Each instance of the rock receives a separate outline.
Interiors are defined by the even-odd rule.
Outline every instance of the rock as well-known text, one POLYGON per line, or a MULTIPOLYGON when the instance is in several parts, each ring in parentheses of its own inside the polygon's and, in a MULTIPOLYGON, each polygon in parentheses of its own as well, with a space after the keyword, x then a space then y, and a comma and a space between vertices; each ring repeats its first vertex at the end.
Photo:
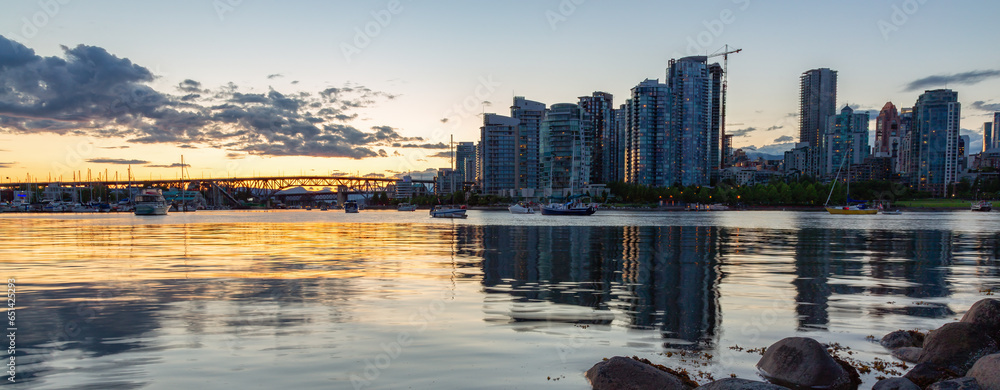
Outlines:
POLYGON ((881 339, 880 344, 884 347, 890 350, 905 347, 922 347, 925 337, 922 333, 915 331, 911 331, 897 330, 886 335, 881 339))
POLYGON ((980 387, 975 379, 973 378, 964 377, 935 383, 927 387, 927 390, 979 390, 980 387))
POLYGON ((973 304, 960 321, 966 323, 970 323, 982 326, 994 339, 996 342, 1000 343, 1000 300, 994 299, 984 299, 973 304))
POLYGON ((898 348, 891 351, 892 356, 896 358, 905 362, 913 363, 917 363, 923 351, 923 348, 911 347, 901 347, 903 348, 898 348))
POLYGON ((771 382, 792 388, 801 387, 820 387, 829 388, 833 390, 853 388, 850 375, 844 368, 827 353, 826 348, 814 339, 798 337, 790 337, 779 341, 767 348, 765 353, 757 365, 765 377, 771 382))
POLYGON ((922 389, 934 383, 941 381, 955 378, 961 376, 954 372, 945 368, 932 363, 919 363, 912 368, 904 377, 922 389))
POLYGON ((1000 354, 993 354, 979 359, 967 374, 967 377, 975 378, 982 389, 987 390, 1000 390, 1000 354))
POLYGON ((616 356, 596 364, 586 372, 586 376, 594 390, 610 390, 621 389, 636 390, 647 389, 688 390, 693 388, 677 377, 648 364, 626 357, 616 356))
POLYGON ((963 322, 949 323, 930 333, 925 340, 923 352, 917 363, 931 363, 951 370, 960 375, 964 375, 980 357, 998 352, 997 344, 993 339, 984 335, 984 330, 980 325, 963 322))
POLYGON ((712 382, 698 387, 694 390, 789 390, 788 388, 764 382, 735 378, 728 378, 712 382))
POLYGON ((921 388, 906 378, 889 378, 878 381, 872 388, 872 390, 921 390, 921 388))

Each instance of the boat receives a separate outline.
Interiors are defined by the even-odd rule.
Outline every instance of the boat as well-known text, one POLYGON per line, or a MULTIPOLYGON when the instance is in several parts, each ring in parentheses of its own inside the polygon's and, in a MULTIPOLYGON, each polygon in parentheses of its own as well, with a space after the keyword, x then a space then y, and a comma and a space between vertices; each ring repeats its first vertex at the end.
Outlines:
POLYGON ((990 201, 982 200, 981 201, 973 202, 971 204, 971 211, 978 212, 990 212, 992 209, 992 204, 990 201))
POLYGON ((319 210, 322 211, 328 211, 329 207, 330 206, 326 203, 322 203, 324 204, 321 204, 319 210))
POLYGON ((878 214, 883 215, 902 215, 902 211, 900 210, 887 210, 885 206, 880 202, 877 207, 878 214))
POLYGON ((843 206, 829 206, 829 202, 836 187, 836 184, 839 179, 839 175, 841 170, 847 161, 850 160, 851 152, 850 148, 845 155, 835 177, 826 201, 823 206, 830 214, 841 215, 872 215, 878 213, 878 209, 867 207, 863 202, 855 202, 852 204, 850 197, 850 166, 848 166, 847 185, 847 204, 843 206))
POLYGON ((163 197, 161 190, 157 189, 144 189, 134 198, 134 215, 167 215, 170 206, 163 197))
POLYGON ((357 202, 355 201, 346 201, 344 204, 344 209, 346 213, 358 213, 359 211, 359 206, 357 202))
POLYGON ((430 210, 430 216, 434 218, 467 218, 467 211, 464 207, 460 207, 451 205, 438 205, 430 210))
POLYGON ((400 203, 397 208, 397 211, 409 211, 411 212, 416 210, 417 209, 417 205, 408 203, 400 203))
POLYGON ((512 214, 534 214, 534 210, 530 206, 530 205, 523 202, 519 202, 508 207, 509 212, 512 214))
POLYGON ((576 215, 583 216, 595 214, 598 208, 592 204, 586 204, 574 201, 563 203, 551 203, 540 208, 543 215, 576 215))

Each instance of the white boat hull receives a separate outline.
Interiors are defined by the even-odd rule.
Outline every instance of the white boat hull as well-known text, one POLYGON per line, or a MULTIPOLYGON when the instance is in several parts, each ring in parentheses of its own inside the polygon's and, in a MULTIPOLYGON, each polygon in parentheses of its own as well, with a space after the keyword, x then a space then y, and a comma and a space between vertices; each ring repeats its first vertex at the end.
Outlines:
POLYGON ((512 214, 534 214, 534 210, 529 207, 527 207, 520 205, 516 205, 516 204, 508 207, 509 212, 512 214))

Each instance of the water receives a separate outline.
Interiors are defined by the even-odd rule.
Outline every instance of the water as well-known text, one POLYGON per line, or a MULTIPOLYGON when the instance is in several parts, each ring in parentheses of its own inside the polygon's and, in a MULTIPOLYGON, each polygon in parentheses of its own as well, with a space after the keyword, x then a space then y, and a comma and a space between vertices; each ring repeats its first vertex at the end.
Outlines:
MULTIPOLYGON (((832 216, 824 213, 764 212, 666 213, 603 211, 592 217, 554 217, 473 211, 467 220, 430 219, 425 212, 366 211, 356 214, 317 211, 176 213, 162 218, 122 215, 0 215, 0 271, 17 281, 17 389, 201 389, 588 388, 583 372, 606 356, 634 355, 704 376, 756 378, 757 354, 746 352, 792 335, 806 336, 851 347, 857 360, 892 359, 884 349, 866 338, 899 329, 931 329, 958 318, 974 302, 1000 288, 1000 216, 995 213, 909 213, 899 216, 832 216)), ((863 376, 869 388, 877 373, 863 376)))

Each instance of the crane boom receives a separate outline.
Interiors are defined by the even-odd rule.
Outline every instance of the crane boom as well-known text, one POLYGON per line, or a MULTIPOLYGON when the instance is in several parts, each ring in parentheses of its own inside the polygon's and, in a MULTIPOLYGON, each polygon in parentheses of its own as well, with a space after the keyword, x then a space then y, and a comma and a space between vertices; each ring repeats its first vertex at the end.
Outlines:
MULTIPOLYGON (((741 53, 742 49, 729 50, 728 44, 724 46, 723 52, 708 55, 707 58, 722 56, 723 58, 723 76, 722 87, 720 129, 720 141, 725 142, 726 132, 725 133, 726 119, 726 100, 728 85, 728 58, 729 54, 741 53)), ((728 164, 727 163, 728 155, 726 155, 726 151, 724 147, 722 151, 723 156, 719 168, 726 168, 728 164)))

